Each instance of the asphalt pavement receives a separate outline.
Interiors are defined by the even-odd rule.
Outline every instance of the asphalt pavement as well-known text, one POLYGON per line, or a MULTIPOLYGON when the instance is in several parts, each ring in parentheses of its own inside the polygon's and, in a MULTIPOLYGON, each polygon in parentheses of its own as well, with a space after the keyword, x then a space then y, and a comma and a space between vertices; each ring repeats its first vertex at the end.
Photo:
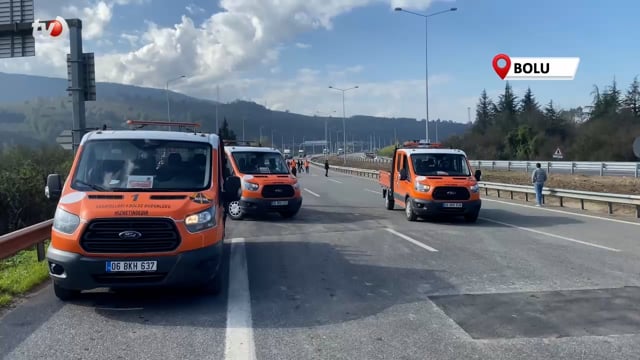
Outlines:
POLYGON ((115 293, 95 292, 85 294, 82 299, 65 305, 53 296, 51 286, 46 286, 0 318, 0 358, 15 359, 484 359, 640 359, 640 246, 636 240, 640 223, 550 208, 538 208, 514 202, 485 198, 478 223, 468 224, 461 219, 407 222, 401 209, 386 211, 377 181, 333 172, 326 178, 323 170, 312 166, 312 173, 299 175, 305 197, 298 217, 284 220, 277 215, 239 221, 228 220, 225 272, 229 280, 223 294, 216 297, 167 291, 115 293))

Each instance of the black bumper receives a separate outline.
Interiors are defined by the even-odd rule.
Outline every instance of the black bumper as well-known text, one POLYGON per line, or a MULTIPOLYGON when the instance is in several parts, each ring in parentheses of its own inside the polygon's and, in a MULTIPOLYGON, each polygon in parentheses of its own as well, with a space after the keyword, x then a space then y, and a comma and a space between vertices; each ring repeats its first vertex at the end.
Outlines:
POLYGON ((243 198, 240 201, 240 206, 243 213, 248 214, 260 214, 272 212, 279 212, 283 211, 290 212, 297 212, 300 208, 302 204, 302 198, 278 199, 265 199, 243 198), (280 202, 287 201, 287 205, 273 205, 276 201, 280 202))
POLYGON ((87 290, 104 287, 108 288, 151 287, 170 287, 199 286, 213 279, 219 270, 222 261, 223 247, 223 240, 214 245, 170 256, 142 256, 131 258, 104 258, 86 257, 79 254, 59 250, 49 246, 47 253, 47 259, 49 263, 50 276, 54 282, 64 288, 74 290, 87 290), (157 261, 156 272, 120 272, 110 273, 106 272, 106 261, 157 261), (63 276, 51 274, 52 263, 63 267, 64 271, 63 276))
POLYGON ((414 212, 419 216, 461 216, 475 213, 480 211, 481 205, 481 200, 474 200, 462 202, 460 201, 439 201, 415 199, 411 199, 414 212), (461 203, 463 207, 447 207, 445 206, 450 203, 461 203))

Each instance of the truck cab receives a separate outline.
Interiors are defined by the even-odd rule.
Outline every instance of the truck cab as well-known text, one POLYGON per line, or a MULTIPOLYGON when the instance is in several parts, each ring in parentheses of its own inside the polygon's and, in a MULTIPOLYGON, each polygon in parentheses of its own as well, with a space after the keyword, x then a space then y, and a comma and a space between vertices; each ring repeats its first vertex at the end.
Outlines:
POLYGON ((241 179, 241 197, 236 201, 230 202, 226 211, 233 220, 240 220, 248 215, 259 215, 267 213, 276 212, 285 218, 293 218, 299 211, 302 204, 302 194, 297 178, 291 174, 290 169, 286 161, 278 150, 235 141, 227 141, 225 147, 228 159, 228 171, 241 179))
POLYGON ((419 217, 440 216, 463 216, 467 222, 476 222, 480 211, 481 203, 478 183, 481 175, 480 169, 473 174, 466 155, 463 150, 443 148, 440 144, 422 144, 416 141, 410 141, 395 149, 393 154, 391 171, 380 171, 379 179, 386 208, 393 211, 395 204, 404 207, 407 220, 414 221, 419 217))
MULTIPOLYGON (((193 132, 137 130, 101 130, 90 132, 83 136, 69 174, 64 182, 59 174, 48 175, 45 196, 57 203, 51 234, 51 242, 46 255, 56 296, 62 300, 72 299, 82 291, 97 288, 135 288, 151 286, 186 286, 199 288, 215 294, 221 290, 222 278, 221 266, 225 233, 225 204, 238 198, 240 179, 232 176, 226 177, 224 171, 225 158, 224 147, 217 135, 193 132)), ((144 126, 149 125, 176 126, 176 123, 129 121, 129 125, 144 126)))

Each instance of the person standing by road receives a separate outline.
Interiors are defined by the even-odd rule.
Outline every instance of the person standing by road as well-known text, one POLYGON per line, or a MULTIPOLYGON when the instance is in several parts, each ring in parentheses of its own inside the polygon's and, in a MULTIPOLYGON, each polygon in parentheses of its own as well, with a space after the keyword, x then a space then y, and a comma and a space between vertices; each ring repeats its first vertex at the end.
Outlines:
POLYGON ((325 171, 325 176, 328 177, 329 165, 328 159, 326 160, 325 161, 324 165, 325 171))
POLYGON ((309 159, 305 159, 304 165, 305 167, 305 172, 308 173, 309 173, 310 162, 309 159))
POLYGON ((537 162, 536 168, 533 172, 532 177, 532 182, 535 188, 536 196, 536 206, 542 206, 543 204, 542 189, 543 191, 544 184, 547 180, 547 174, 545 170, 541 168, 541 164, 537 162))

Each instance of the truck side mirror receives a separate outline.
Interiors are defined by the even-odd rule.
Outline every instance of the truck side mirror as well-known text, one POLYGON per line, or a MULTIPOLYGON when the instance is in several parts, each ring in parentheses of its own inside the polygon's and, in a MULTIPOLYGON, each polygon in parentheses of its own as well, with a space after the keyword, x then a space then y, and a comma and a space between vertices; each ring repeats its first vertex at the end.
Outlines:
POLYGON ((231 202, 240 200, 241 194, 240 196, 241 179, 237 176, 230 176, 225 179, 224 185, 223 200, 225 202, 231 202))
POLYGON ((45 195, 49 200, 54 201, 59 201, 62 191, 62 177, 58 174, 48 174, 45 189, 45 195))
POLYGON ((476 169, 478 170, 475 170, 474 176, 476 180, 477 181, 481 181, 481 177, 482 173, 480 169, 476 169))
POLYGON ((401 171, 400 169, 400 179, 401 181, 406 180, 407 180, 408 176, 407 171, 406 169, 402 169, 401 171))

